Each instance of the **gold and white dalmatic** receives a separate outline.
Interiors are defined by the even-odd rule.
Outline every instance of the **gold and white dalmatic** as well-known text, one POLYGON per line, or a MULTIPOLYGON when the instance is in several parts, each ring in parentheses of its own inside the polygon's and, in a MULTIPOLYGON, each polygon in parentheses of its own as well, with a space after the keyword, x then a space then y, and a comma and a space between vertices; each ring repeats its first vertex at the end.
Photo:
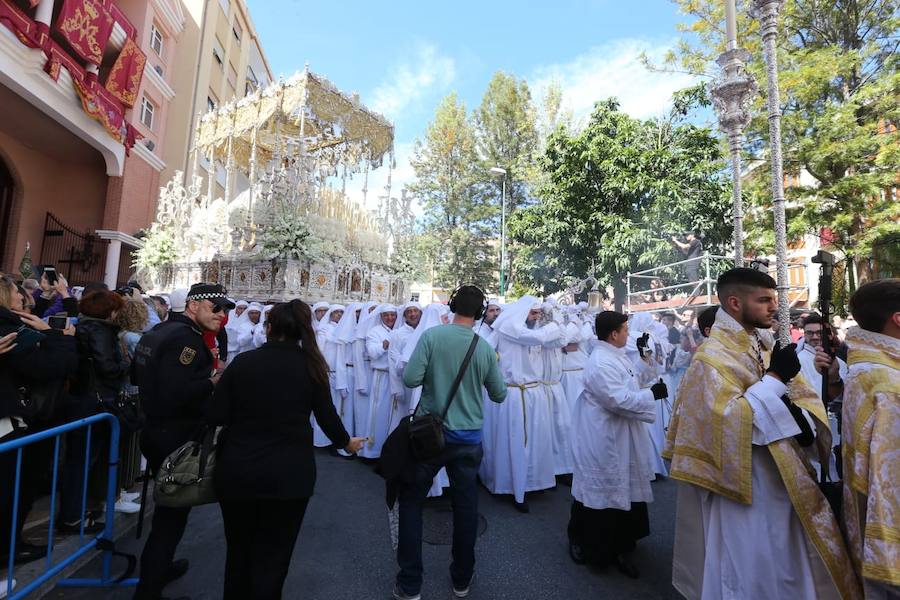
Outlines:
POLYGON ((858 328, 852 328, 847 334, 849 375, 844 389, 842 451, 844 480, 844 520, 853 563, 863 578, 867 598, 900 598, 900 340, 858 328))
POLYGON ((683 378, 674 405, 664 457, 671 459, 670 477, 679 481, 672 583, 688 599, 791 599, 862 598, 862 589, 855 574, 836 519, 820 489, 806 454, 793 437, 801 431, 780 398, 785 390, 813 424, 820 457, 830 451, 831 437, 823 402, 799 374, 788 387, 764 373, 774 341, 769 331, 746 332, 736 320, 720 309, 709 338, 700 348, 683 378))

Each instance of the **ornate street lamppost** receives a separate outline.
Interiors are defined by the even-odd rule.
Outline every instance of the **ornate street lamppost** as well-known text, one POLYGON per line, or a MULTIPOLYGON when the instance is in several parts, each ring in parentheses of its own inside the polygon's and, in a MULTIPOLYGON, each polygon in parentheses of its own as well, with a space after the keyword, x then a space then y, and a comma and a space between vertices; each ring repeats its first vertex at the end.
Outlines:
POLYGON ((784 0, 753 0, 752 15, 760 21, 767 77, 767 94, 771 163, 771 187, 773 206, 775 234, 778 301, 779 337, 783 346, 790 343, 789 327, 789 310, 787 260, 787 246, 785 200, 784 196, 780 98, 776 40, 778 32, 778 17, 784 0))
POLYGON ((505 298, 505 293, 506 289, 505 284, 506 248, 506 180, 507 172, 505 169, 495 166, 490 169, 491 173, 498 175, 502 177, 502 190, 501 203, 502 207, 501 220, 501 248, 500 271, 500 294, 501 298, 505 298))
POLYGON ((743 220, 741 178, 741 155, 743 130, 750 122, 750 102, 758 90, 755 80, 745 69, 745 64, 750 58, 749 52, 737 46, 737 34, 735 0, 726 0, 726 21, 727 41, 726 50, 716 59, 723 72, 721 77, 711 89, 712 98, 718 117, 721 130, 727 135, 731 157, 733 190, 733 229, 735 266, 743 266, 743 220))

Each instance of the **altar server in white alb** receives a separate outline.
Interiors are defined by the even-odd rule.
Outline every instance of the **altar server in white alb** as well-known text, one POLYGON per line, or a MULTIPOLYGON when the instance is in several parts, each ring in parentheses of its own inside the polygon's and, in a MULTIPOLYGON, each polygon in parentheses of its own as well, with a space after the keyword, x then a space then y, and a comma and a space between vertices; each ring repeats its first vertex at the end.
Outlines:
POLYGON ((491 447, 485 449, 483 482, 493 494, 512 494, 516 510, 529 513, 529 507, 525 499, 526 492, 552 488, 555 484, 553 449, 553 414, 542 380, 544 367, 542 351, 545 344, 550 344, 562 339, 565 334, 562 328, 553 321, 541 327, 542 305, 534 296, 525 296, 511 306, 505 308, 495 323, 496 345, 502 374, 510 390, 507 402, 501 404, 496 412, 491 447))
POLYGON ((671 458, 671 478, 679 480, 673 556, 673 586, 688 599, 714 600, 740 598, 767 599, 803 599, 862 598, 862 588, 853 569, 839 524, 808 462, 807 451, 815 448, 820 456, 832 452, 831 436, 824 404, 801 375, 794 345, 775 346, 771 329, 777 313, 776 282, 766 274, 750 268, 733 268, 718 277, 717 290, 720 306, 708 340, 701 345, 680 384, 669 430, 665 457, 671 458))
POLYGON ((404 386, 402 382, 403 371, 400 365, 406 343, 419 324, 422 316, 422 308, 418 302, 409 302, 401 307, 398 311, 398 321, 389 337, 389 363, 392 399, 396 407, 393 411, 389 431, 393 431, 400 422, 403 417, 409 414, 412 391, 404 386))
POLYGON ((600 344, 588 361, 584 375, 584 389, 577 402, 573 416, 573 445, 575 465, 572 488, 574 500, 568 530, 571 557, 576 563, 602 566, 613 564, 626 575, 635 579, 639 574, 630 556, 638 540, 650 534, 647 504, 653 500, 650 481, 653 477, 645 426, 655 419, 657 401, 667 395, 665 383, 658 383, 648 389, 642 389, 634 366, 625 351, 629 326, 625 314, 607 310, 596 317, 596 330, 600 344))
MULTIPOLYGON (((482 321, 475 324, 475 331, 487 341, 496 352, 494 331, 493 326, 502 310, 501 304, 495 299, 489 299, 482 321)), ((499 404, 491 401, 485 389, 483 393, 483 414, 482 445, 484 449, 493 448, 494 432, 497 419, 495 415, 499 404)), ((487 473, 484 457, 480 467, 479 475, 483 482, 487 473)))
MULTIPOLYGON (((334 399, 338 412, 346 430, 356 437, 365 437, 365 432, 355 432, 355 376, 353 360, 353 342, 355 338, 355 331, 363 303, 353 303, 348 306, 340 320, 336 329, 332 335, 333 342, 337 345, 336 357, 337 365, 335 376, 335 386, 339 397, 334 399)), ((338 451, 343 455, 342 449, 338 451)))
POLYGON ((393 411, 396 407, 391 394, 389 364, 390 337, 397 320, 397 308, 391 304, 383 304, 373 312, 369 330, 366 335, 366 351, 371 362, 372 374, 371 384, 369 388, 368 440, 359 454, 364 457, 373 459, 380 457, 382 447, 388 435, 393 411))
MULTIPOLYGON (((330 305, 320 320, 316 329, 318 344, 328 366, 329 385, 332 402, 339 406, 340 400, 340 395, 337 389, 336 372, 338 368, 338 344, 334 337, 339 322, 344 313, 345 307, 338 304, 330 305)), ((328 447, 332 445, 331 441, 318 425, 313 415, 310 416, 314 433, 314 446, 319 447, 328 447)))

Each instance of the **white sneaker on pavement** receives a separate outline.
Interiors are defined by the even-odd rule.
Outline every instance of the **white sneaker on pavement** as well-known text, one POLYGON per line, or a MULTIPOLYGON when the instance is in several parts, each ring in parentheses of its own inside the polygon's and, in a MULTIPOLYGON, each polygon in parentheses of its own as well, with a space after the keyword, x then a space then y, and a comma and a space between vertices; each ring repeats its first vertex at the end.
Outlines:
POLYGON ((116 512, 128 514, 132 514, 140 512, 141 505, 138 503, 120 500, 115 503, 114 508, 116 512))
POLYGON ((141 492, 129 492, 123 491, 120 495, 119 500, 129 502, 135 502, 141 496, 141 492))

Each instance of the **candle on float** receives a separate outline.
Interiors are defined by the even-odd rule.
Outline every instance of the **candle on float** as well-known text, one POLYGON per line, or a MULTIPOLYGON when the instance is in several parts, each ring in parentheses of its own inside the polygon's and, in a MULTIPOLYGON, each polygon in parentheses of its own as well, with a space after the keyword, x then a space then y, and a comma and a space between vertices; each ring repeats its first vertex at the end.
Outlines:
POLYGON ((725 0, 726 28, 726 35, 727 41, 726 48, 728 51, 737 47, 736 38, 737 34, 736 17, 736 8, 735 4, 736 0, 725 0))

